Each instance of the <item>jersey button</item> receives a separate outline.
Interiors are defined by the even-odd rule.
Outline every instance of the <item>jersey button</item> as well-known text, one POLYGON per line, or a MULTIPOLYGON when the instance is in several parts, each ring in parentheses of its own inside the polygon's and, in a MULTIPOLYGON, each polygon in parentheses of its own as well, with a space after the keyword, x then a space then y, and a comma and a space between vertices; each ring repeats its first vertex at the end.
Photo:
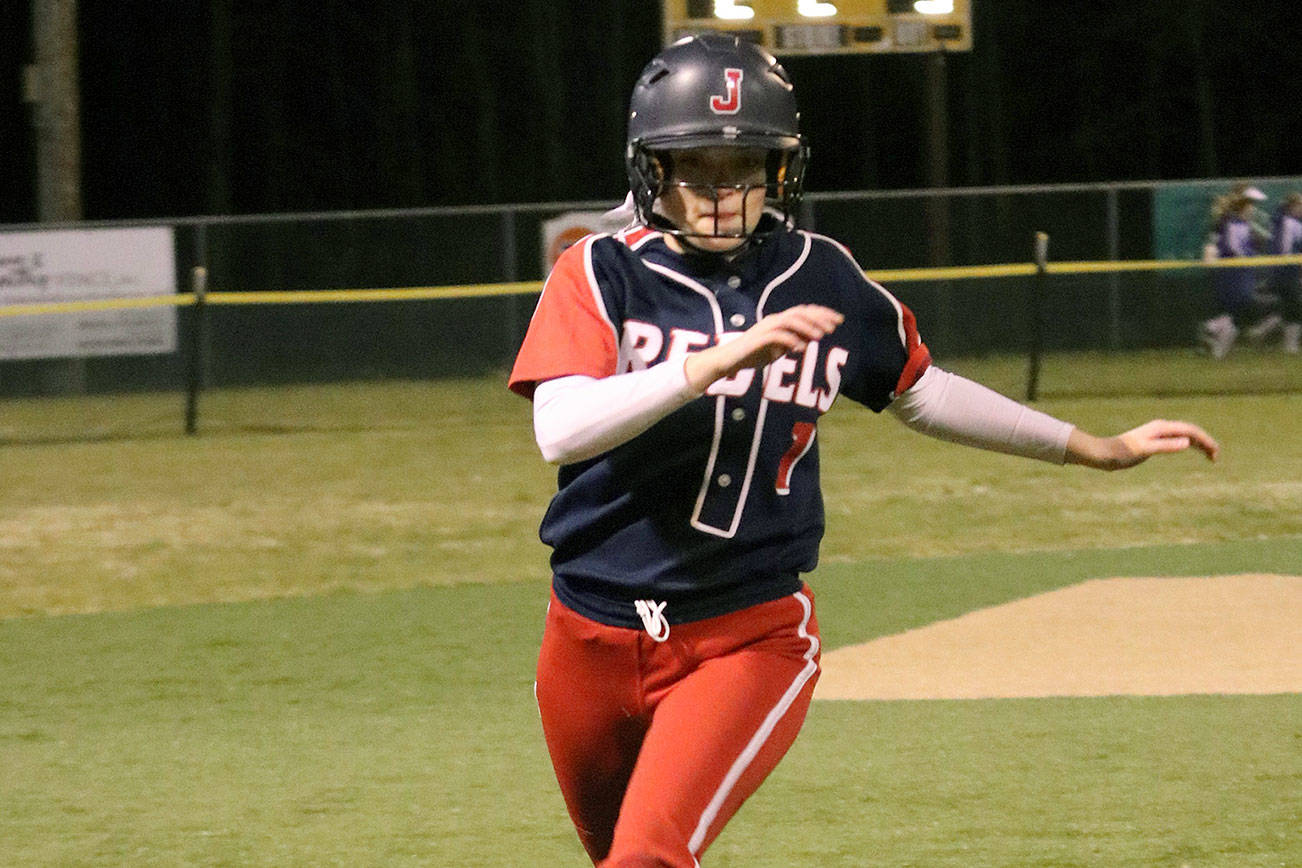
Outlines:
POLYGON ((730 288, 737 289, 742 284, 742 279, 737 275, 732 275, 726 280, 727 284, 730 288))
POLYGON ((731 410, 731 418, 735 421, 739 422, 745 419, 746 415, 745 408, 738 407, 731 410))
POLYGON ((730 324, 736 327, 742 327, 746 322, 746 316, 740 313, 734 313, 730 318, 730 324))
POLYGON ((726 474, 720 474, 717 478, 718 485, 722 488, 726 488, 731 485, 732 480, 731 475, 724 473, 726 474))

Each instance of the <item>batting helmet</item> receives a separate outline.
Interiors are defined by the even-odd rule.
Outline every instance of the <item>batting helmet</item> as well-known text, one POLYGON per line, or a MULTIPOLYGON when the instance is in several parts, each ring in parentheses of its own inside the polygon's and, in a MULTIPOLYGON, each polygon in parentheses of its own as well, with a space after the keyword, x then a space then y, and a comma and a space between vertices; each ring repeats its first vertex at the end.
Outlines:
POLYGON ((735 35, 710 33, 680 39, 650 61, 635 85, 630 102, 625 160, 637 215, 641 222, 651 225, 654 202, 663 193, 673 150, 711 146, 762 148, 768 150, 766 203, 779 209, 788 223, 793 219, 802 191, 808 148, 799 131, 799 114, 790 76, 772 55, 735 35))

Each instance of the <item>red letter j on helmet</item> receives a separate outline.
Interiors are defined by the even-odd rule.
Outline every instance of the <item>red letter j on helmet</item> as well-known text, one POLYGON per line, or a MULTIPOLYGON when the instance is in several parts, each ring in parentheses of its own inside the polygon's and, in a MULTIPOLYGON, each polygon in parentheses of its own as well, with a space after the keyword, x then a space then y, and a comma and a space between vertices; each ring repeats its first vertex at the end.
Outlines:
POLYGON ((714 95, 710 97, 709 104, 712 111, 719 114, 735 114, 740 110, 741 96, 741 83, 743 75, 743 70, 738 68, 726 68, 725 73, 725 95, 714 95))

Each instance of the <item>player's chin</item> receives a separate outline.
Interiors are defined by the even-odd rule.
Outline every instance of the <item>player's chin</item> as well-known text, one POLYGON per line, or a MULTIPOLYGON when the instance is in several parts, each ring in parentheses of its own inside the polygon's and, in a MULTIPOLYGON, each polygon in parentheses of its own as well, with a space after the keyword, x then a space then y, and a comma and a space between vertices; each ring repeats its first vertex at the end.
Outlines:
POLYGON ((698 234, 692 237, 692 243, 700 249, 711 252, 726 253, 735 250, 743 245, 747 238, 741 234, 742 226, 730 227, 722 224, 716 231, 713 226, 700 229, 698 234))

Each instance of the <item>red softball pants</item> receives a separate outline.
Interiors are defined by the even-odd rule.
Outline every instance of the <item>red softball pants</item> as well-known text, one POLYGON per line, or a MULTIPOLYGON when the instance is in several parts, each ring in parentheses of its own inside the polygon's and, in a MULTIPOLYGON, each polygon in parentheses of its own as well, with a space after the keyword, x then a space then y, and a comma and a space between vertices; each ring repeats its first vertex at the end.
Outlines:
POLYGON ((568 811, 587 853, 599 868, 699 868, 698 858, 787 752, 803 723, 819 671, 819 634, 810 590, 718 617, 672 626, 667 640, 657 642, 644 630, 604 626, 568 609, 552 595, 537 670, 536 692, 547 747, 568 811))

